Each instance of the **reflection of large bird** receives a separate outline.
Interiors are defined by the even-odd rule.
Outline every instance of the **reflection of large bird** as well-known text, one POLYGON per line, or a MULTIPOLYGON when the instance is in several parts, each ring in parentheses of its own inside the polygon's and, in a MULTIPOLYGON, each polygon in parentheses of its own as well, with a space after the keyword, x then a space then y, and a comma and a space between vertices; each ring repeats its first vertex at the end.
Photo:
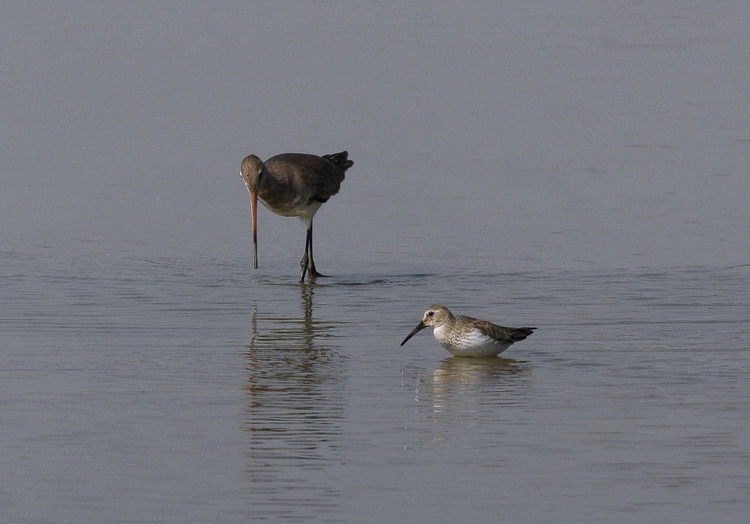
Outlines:
POLYGON ((280 216, 296 216, 305 222, 307 229, 305 252, 300 264, 301 268, 300 282, 304 281, 306 273, 311 280, 319 276, 324 276, 317 272, 313 257, 313 217, 322 204, 338 192, 346 171, 354 163, 348 159, 348 151, 320 156, 306 154, 288 153, 275 156, 263 163, 256 155, 250 155, 243 159, 240 173, 250 194, 253 229, 254 267, 258 268, 257 245, 257 198, 269 209, 280 216))
POLYGON ((463 316, 455 316, 443 305, 433 305, 426 310, 422 320, 407 336, 402 342, 402 346, 413 336, 421 330, 429 326, 434 327, 434 336, 443 347, 455 356, 466 357, 493 357, 504 351, 514 343, 523 340, 538 328, 532 327, 511 328, 499 326, 484 320, 463 316))

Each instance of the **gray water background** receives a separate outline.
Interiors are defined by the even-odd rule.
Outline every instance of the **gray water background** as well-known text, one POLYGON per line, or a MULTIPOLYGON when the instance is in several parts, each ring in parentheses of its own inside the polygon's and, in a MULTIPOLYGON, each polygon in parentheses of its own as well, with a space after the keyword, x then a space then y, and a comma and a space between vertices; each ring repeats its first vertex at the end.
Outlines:
POLYGON ((2 54, 0 189, 0 429, 3 445, 0 503, 9 522, 139 521, 520 522, 744 522, 750 514, 750 416, 748 334, 750 323, 750 130, 750 8, 745 2, 435 2, 112 3, 3 3, 0 19, 2 54), (240 159, 252 152, 264 158, 286 151, 330 153, 345 149, 355 162, 341 190, 316 216, 316 263, 330 277, 310 286, 295 283, 305 235, 302 223, 260 210, 260 269, 253 271, 248 196, 238 175, 240 159), (539 326, 536 334, 490 362, 453 359, 425 331, 401 349, 398 345, 431 303, 503 324, 539 326))

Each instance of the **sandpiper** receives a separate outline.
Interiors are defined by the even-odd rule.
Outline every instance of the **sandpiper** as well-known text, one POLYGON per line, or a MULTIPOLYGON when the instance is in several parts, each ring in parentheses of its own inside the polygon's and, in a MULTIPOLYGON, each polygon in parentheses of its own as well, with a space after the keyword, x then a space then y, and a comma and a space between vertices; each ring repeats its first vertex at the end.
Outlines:
POLYGON ((250 155, 243 159, 240 173, 250 194, 253 229, 254 267, 258 269, 257 242, 257 202, 259 198, 269 210, 282 216, 296 216, 305 222, 307 228, 305 252, 300 264, 301 270, 300 282, 304 281, 306 273, 311 280, 323 275, 317 272, 313 257, 313 217, 322 204, 338 192, 346 172, 354 163, 348 159, 347 150, 339 153, 320 156, 306 154, 290 153, 277 155, 264 162, 255 155, 250 155))
POLYGON ((425 312, 422 320, 406 337, 400 344, 402 346, 413 336, 426 327, 434 327, 434 337, 444 348, 457 357, 468 357, 483 358, 496 356, 504 351, 514 343, 525 339, 537 328, 531 327, 512 328, 499 326, 487 321, 465 316, 454 316, 445 306, 437 304, 429 307, 425 312))

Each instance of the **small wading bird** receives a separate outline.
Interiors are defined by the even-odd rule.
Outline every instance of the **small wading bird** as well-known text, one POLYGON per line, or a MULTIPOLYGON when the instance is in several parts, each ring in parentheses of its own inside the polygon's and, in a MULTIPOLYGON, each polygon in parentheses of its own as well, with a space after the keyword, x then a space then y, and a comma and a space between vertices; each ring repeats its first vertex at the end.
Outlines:
POLYGON ((538 328, 532 327, 512 328, 499 326, 487 321, 465 316, 455 316, 443 305, 432 305, 425 312, 422 320, 407 336, 400 345, 402 346, 417 333, 426 327, 434 327, 434 337, 444 348, 457 357, 474 357, 481 358, 497 356, 514 343, 523 340, 538 328))
POLYGON ((338 153, 320 156, 294 153, 280 154, 269 159, 264 163, 256 155, 250 155, 242 160, 240 174, 244 181, 250 194, 253 235, 254 267, 258 269, 257 240, 257 202, 258 198, 271 211, 281 216, 298 217, 307 225, 305 252, 300 264, 301 268, 300 282, 304 281, 306 273, 311 280, 322 275, 316 271, 313 255, 313 218, 318 209, 332 196, 338 193, 346 171, 354 163, 348 159, 348 151, 338 153))

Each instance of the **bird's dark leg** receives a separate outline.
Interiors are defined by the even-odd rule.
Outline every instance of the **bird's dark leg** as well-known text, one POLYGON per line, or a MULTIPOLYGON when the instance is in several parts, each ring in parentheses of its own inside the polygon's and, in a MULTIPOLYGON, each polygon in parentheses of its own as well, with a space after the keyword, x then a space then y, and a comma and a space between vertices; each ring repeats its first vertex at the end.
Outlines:
POLYGON ((306 272, 310 280, 319 277, 323 277, 327 276, 317 272, 313 256, 313 232, 312 221, 310 221, 307 230, 305 253, 300 263, 301 269, 301 273, 300 282, 303 282, 306 272))
POLYGON ((310 278, 323 277, 327 276, 320 273, 316 270, 313 254, 313 241, 312 222, 311 220, 309 232, 310 235, 309 240, 309 262, 308 273, 310 278))
MULTIPOLYGON (((308 270, 308 264, 309 258, 308 254, 311 250, 312 232, 312 224, 310 223, 307 229, 305 251, 300 263, 301 270, 301 274, 299 282, 302 283, 304 282, 305 276, 308 270)), ((312 273, 310 275, 312 278, 312 273)))

